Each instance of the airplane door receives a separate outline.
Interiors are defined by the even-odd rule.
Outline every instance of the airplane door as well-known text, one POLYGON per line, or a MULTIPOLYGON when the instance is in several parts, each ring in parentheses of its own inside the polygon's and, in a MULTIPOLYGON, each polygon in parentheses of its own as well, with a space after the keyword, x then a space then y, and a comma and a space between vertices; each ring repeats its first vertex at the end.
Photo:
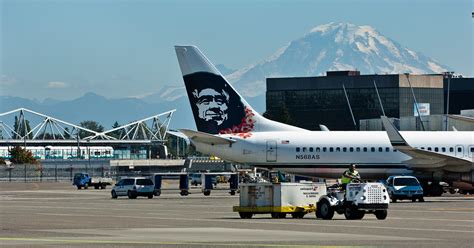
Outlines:
POLYGON ((460 158, 464 157, 464 155, 463 146, 461 145, 457 145, 455 149, 455 151, 456 157, 460 158))
POLYGON ((277 160, 277 142, 272 140, 268 140, 266 146, 266 158, 267 162, 276 162, 277 160))

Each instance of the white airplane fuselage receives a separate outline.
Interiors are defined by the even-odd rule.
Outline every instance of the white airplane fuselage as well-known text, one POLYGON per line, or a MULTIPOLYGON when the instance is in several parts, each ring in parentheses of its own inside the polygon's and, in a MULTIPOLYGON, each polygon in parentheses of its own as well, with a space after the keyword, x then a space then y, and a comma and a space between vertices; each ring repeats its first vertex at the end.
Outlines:
MULTIPOLYGON (((276 132, 253 132, 250 137, 242 138, 234 134, 225 134, 220 136, 234 139, 236 143, 215 145, 198 142, 193 142, 199 152, 216 156, 229 161, 261 167, 276 169, 299 175, 303 175, 334 178, 338 178, 351 162, 358 165, 358 169, 365 178, 375 178, 379 179, 389 175, 398 174, 412 174, 413 170, 404 162, 410 160, 410 156, 396 150, 392 146, 386 132, 336 131, 325 132, 317 131, 278 131, 276 132)), ((474 135, 470 132, 400 132, 409 144, 417 148, 469 161, 472 165, 470 170, 474 169, 474 135)), ((459 173, 469 173, 469 171, 459 171, 455 168, 451 168, 452 172, 459 173)), ((450 168, 443 168, 449 172, 450 168)))

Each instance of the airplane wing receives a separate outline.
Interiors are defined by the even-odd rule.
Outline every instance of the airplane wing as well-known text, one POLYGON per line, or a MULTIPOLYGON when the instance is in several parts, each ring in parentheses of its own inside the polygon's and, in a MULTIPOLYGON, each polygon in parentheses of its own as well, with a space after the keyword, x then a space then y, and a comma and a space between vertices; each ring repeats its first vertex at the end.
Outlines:
POLYGON ((224 144, 231 144, 236 142, 235 140, 210 134, 205 133, 203 132, 195 131, 187 129, 179 129, 180 132, 184 134, 192 141, 200 142, 202 143, 215 145, 224 144))
POLYGON ((167 133, 176 137, 177 137, 181 138, 185 140, 186 144, 189 144, 190 142, 189 138, 187 136, 180 132, 172 131, 167 131, 167 133))
POLYGON ((394 148, 403 153, 413 158, 407 161, 406 161, 412 168, 417 169, 442 169, 454 172, 466 172, 470 171, 471 167, 471 162, 465 160, 450 156, 429 151, 418 149, 411 146, 404 139, 396 128, 386 116, 381 116, 382 122, 391 143, 394 148))

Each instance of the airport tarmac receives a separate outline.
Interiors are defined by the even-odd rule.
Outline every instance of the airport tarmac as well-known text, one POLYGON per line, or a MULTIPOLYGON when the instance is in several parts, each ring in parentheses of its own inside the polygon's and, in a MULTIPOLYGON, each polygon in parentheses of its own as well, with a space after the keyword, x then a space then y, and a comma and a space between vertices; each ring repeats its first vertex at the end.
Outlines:
POLYGON ((306 215, 304 219, 271 219, 269 215, 258 215, 251 219, 240 219, 237 213, 232 212, 232 206, 238 204, 238 196, 230 196, 226 190, 214 190, 210 196, 204 196, 198 188, 192 189, 191 195, 184 197, 180 196, 177 190, 165 190, 161 196, 152 199, 142 198, 131 200, 127 198, 110 199, 110 190, 77 190, 68 183, 0 183, 0 246, 5 247, 264 247, 335 246, 454 247, 471 247, 474 242, 474 197, 458 195, 433 198, 427 198, 424 203, 406 201, 390 205, 388 219, 381 221, 369 214, 362 220, 346 221, 342 215, 336 215, 334 220, 317 220, 313 214, 306 215))

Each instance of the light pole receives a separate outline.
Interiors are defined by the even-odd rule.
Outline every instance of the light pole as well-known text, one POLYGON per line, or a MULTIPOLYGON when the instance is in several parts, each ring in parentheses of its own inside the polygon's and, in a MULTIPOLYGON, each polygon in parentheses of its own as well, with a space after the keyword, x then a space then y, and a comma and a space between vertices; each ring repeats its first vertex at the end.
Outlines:
POLYGON ((445 131, 448 131, 449 123, 449 112, 450 94, 450 80, 454 73, 454 72, 450 71, 452 72, 447 72, 443 73, 444 77, 448 79, 447 97, 446 108, 445 126, 445 131))

